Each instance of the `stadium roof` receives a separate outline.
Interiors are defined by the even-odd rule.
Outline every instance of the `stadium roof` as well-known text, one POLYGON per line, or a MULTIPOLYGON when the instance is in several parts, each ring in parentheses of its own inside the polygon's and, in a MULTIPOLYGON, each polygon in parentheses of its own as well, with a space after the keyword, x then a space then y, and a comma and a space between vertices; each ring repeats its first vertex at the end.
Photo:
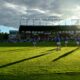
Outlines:
POLYGON ((42 26, 43 25, 39 26, 35 25, 37 26, 31 25, 32 26, 28 25, 29 26, 25 25, 20 25, 19 30, 19 32, 26 31, 68 31, 72 30, 70 31, 76 30, 80 30, 80 28, 79 28, 75 25, 71 25, 73 26, 69 25, 69 27, 67 24, 66 26, 64 25, 60 26, 62 25, 59 25, 55 26, 57 25, 53 26, 45 26, 44 25, 42 26))

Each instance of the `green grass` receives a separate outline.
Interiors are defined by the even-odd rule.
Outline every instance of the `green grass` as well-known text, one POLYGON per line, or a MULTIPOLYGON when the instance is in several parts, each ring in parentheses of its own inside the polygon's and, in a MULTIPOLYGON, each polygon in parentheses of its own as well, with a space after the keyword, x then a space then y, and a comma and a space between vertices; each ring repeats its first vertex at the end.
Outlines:
POLYGON ((72 79, 76 80, 80 80, 80 53, 80 49, 75 49, 77 48, 76 46, 72 47, 64 47, 63 45, 61 51, 56 51, 55 48, 57 47, 51 45, 53 45, 52 43, 48 43, 47 41, 46 46, 42 46, 42 47, 39 45, 44 45, 45 42, 44 42, 37 44, 40 46, 35 47, 34 48, 30 42, 31 46, 26 45, 27 43, 26 44, 22 43, 18 44, 20 43, 14 43, 16 44, 12 43, 13 44, 9 43, 5 44, 6 43, 1 43, 0 52, 0 80, 74 80, 72 79), (19 46, 20 44, 20 48, 19 46), (71 52, 72 51, 74 52, 71 52))

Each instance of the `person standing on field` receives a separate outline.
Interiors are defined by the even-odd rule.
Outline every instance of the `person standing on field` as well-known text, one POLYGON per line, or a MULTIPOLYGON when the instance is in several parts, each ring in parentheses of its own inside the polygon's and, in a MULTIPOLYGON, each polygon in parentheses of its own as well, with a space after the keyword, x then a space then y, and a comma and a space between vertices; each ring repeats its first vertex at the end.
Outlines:
POLYGON ((65 47, 67 47, 68 43, 68 39, 69 41, 68 37, 65 37, 64 39, 65 43, 65 47))
POLYGON ((58 35, 55 39, 56 40, 57 50, 61 50, 61 39, 58 35))
POLYGON ((37 39, 33 38, 33 45, 35 48, 36 44, 36 40, 37 39))
POLYGON ((79 48, 80 45, 80 38, 78 37, 76 37, 76 43, 79 48))

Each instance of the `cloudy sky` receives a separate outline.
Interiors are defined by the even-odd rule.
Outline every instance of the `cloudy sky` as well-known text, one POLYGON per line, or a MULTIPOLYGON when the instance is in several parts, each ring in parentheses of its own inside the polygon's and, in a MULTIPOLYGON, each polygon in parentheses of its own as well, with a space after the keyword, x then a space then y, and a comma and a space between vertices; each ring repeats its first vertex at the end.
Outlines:
POLYGON ((46 18, 50 18, 65 19, 63 20, 70 18, 68 19, 73 18, 79 18, 80 16, 80 0, 0 0, 0 25, 3 26, 17 28, 17 30, 20 24, 20 20, 21 20, 23 16, 26 17, 30 18, 30 19, 37 16, 37 17, 41 18, 39 17, 46 18))

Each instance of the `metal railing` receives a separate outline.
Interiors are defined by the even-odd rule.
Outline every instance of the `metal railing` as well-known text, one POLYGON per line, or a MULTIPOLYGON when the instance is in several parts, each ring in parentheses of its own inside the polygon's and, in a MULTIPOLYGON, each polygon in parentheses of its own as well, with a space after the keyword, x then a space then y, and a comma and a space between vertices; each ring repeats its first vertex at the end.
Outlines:
POLYGON ((44 26, 51 25, 80 25, 80 19, 65 19, 51 18, 38 18, 34 17, 34 18, 25 17, 21 17, 20 24, 21 25, 46 25, 44 26))

